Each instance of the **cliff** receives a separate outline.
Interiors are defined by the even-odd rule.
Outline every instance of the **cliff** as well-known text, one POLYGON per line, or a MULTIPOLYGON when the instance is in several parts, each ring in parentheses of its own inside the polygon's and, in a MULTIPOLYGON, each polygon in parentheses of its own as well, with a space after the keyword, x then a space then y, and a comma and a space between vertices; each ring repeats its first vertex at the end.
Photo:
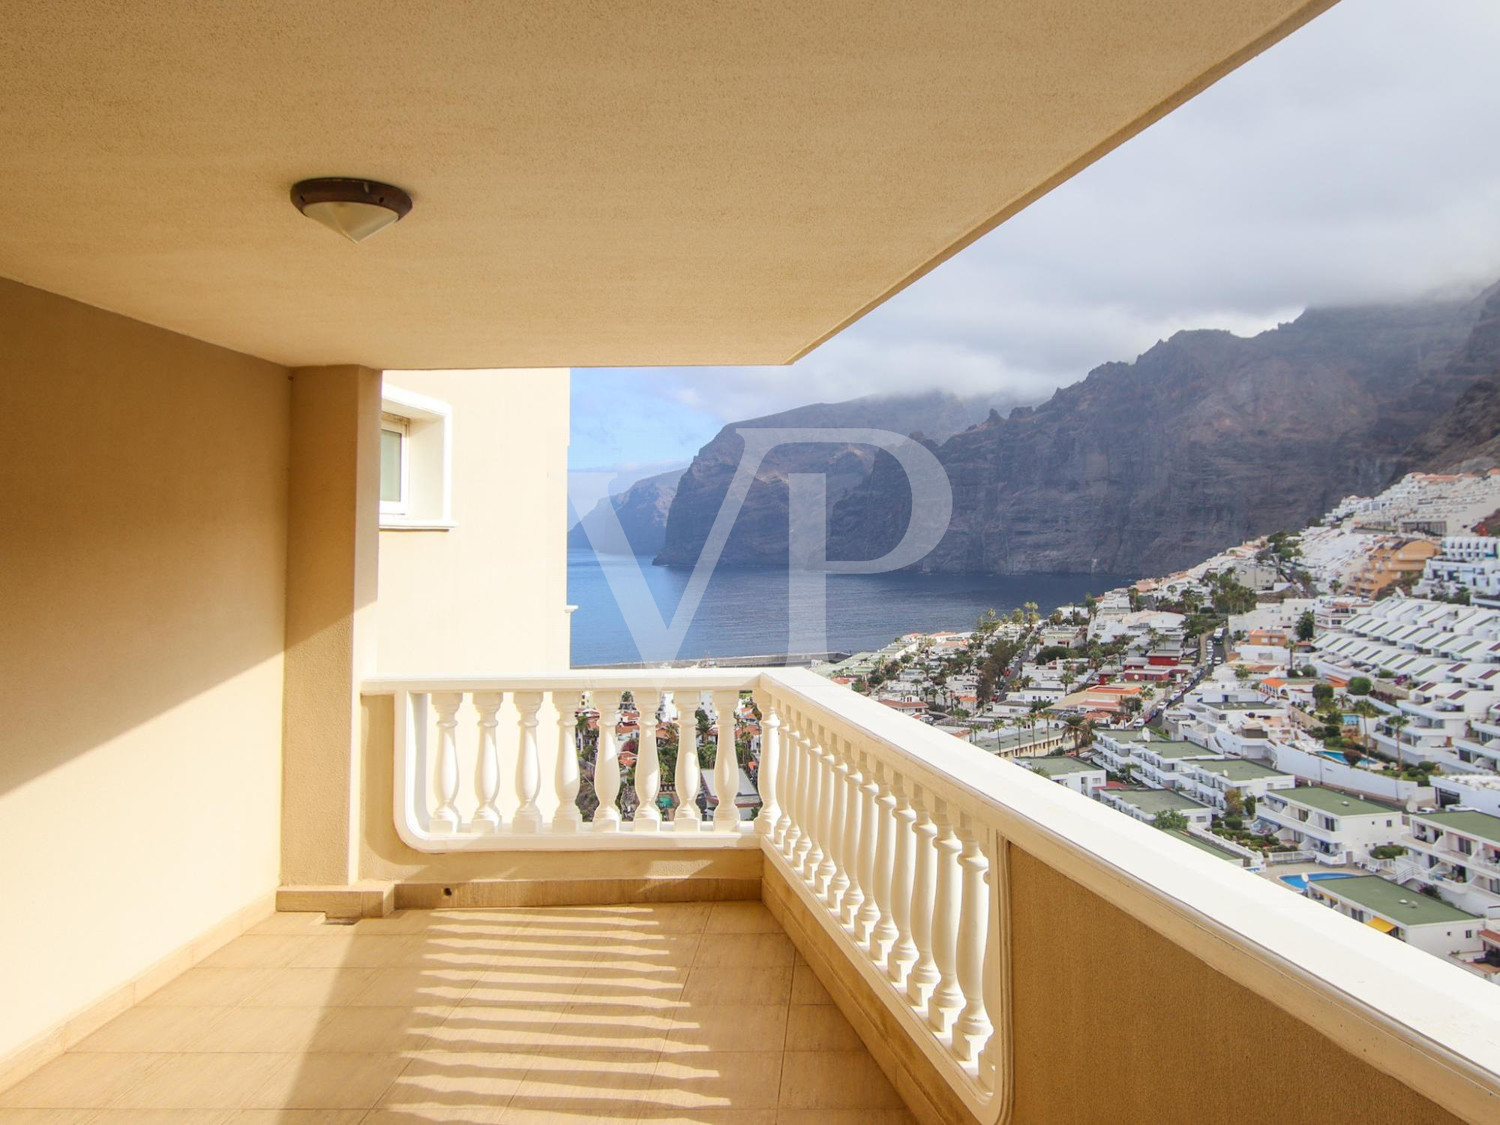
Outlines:
POLYGON ((1479 317, 1466 342, 1450 366, 1448 376, 1468 383, 1454 404, 1407 448, 1403 461, 1402 471, 1419 470, 1443 472, 1488 470, 1500 466, 1500 284, 1489 290, 1479 317))
POLYGON ((651 556, 660 551, 664 543, 668 512, 684 469, 677 469, 640 480, 622 491, 599 501, 592 510, 568 530, 568 548, 594 547, 602 553, 651 556), (607 505, 613 507, 624 535, 624 544, 610 540, 592 544, 583 527, 587 522, 597 541, 604 537, 604 529, 596 521, 599 513, 607 505))

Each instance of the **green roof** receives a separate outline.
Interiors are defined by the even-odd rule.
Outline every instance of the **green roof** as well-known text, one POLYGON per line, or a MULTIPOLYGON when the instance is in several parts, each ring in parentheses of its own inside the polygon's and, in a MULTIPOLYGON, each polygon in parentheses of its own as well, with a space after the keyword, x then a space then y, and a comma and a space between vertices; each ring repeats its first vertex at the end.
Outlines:
POLYGON ((1037 772, 1052 778, 1085 771, 1104 772, 1101 768, 1084 761, 1070 757, 1053 755, 1024 760, 1020 763, 1037 772))
POLYGON ((1199 849, 1218 858, 1234 863, 1238 866, 1242 866, 1241 857, 1226 849, 1185 831, 1172 831, 1170 834, 1199 849))
POLYGON ((1317 786, 1300 786, 1292 790, 1277 791, 1275 795, 1282 797, 1335 816, 1392 814, 1399 811, 1392 806, 1317 786))
POLYGON ((1137 808, 1142 812, 1152 816, 1164 811, 1184 811, 1206 809, 1206 806, 1176 791, 1157 789, 1141 788, 1104 790, 1107 795, 1121 800, 1137 808))
POLYGON ((1495 843, 1500 843, 1500 817, 1476 811, 1453 811, 1438 813, 1421 813, 1413 814, 1413 818, 1431 822, 1446 828, 1450 828, 1465 835, 1479 838, 1495 843))
POLYGON ((1230 781, 1248 781, 1268 778, 1292 776, 1290 774, 1263 765, 1259 763, 1238 759, 1199 762, 1195 768, 1221 776, 1230 781))
POLYGON ((1412 891, 1378 876, 1370 875, 1311 883, 1316 890, 1356 904, 1401 924, 1412 925, 1479 920, 1474 916, 1437 899, 1412 891))
POLYGON ((1163 740, 1142 744, 1142 748, 1164 759, 1177 760, 1205 757, 1216 758, 1220 756, 1219 752, 1208 749, 1192 742, 1163 740))

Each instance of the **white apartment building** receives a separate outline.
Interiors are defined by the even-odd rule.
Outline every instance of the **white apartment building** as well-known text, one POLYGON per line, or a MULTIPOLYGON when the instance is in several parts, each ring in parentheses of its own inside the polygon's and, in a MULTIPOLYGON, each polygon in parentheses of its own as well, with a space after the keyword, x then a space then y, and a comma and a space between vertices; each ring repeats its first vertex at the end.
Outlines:
POLYGON ((1083 795, 1091 796, 1106 784, 1106 773, 1104 769, 1080 759, 1059 755, 1053 755, 1029 759, 1024 762, 1025 767, 1083 795))
POLYGON ((1423 577, 1416 588, 1417 593, 1451 595, 1462 589, 1468 590, 1475 605, 1500 606, 1500 539, 1487 536, 1450 536, 1443 539, 1441 553, 1426 562, 1423 577))
POLYGON ((1256 762, 1234 759, 1222 760, 1196 760, 1183 763, 1177 789, 1220 813, 1226 812, 1228 793, 1238 791, 1242 797, 1251 796, 1258 802, 1271 790, 1291 790, 1298 784, 1296 776, 1256 762))
POLYGON ((1467 955, 1480 952, 1483 946, 1478 935, 1484 924, 1483 920, 1455 907, 1376 876, 1371 875, 1309 883, 1307 896, 1355 920, 1437 956, 1467 955))
POLYGON ((1197 762, 1223 758, 1222 753, 1188 741, 1153 740, 1136 744, 1129 774, 1146 787, 1175 790, 1186 788, 1188 772, 1197 762))
POLYGON ((1434 775, 1431 779, 1431 784, 1439 804, 1445 807, 1460 806, 1500 817, 1500 776, 1489 774, 1458 774, 1452 775, 1434 775))
POLYGON ((1492 679, 1500 679, 1500 667, 1484 665, 1450 669, 1448 674, 1464 676, 1462 681, 1424 685, 1414 690, 1409 698, 1398 701, 1396 714, 1406 719, 1406 725, 1399 729, 1390 722, 1394 715, 1380 720, 1370 731, 1373 743, 1388 755, 1410 762, 1414 760, 1437 763, 1446 769, 1459 772, 1482 772, 1494 769, 1500 746, 1487 741, 1496 735, 1491 713, 1500 702, 1500 691, 1490 684, 1492 679))
POLYGON ((1140 821, 1151 823, 1163 812, 1178 812, 1184 816, 1190 827, 1206 829, 1212 824, 1213 809, 1182 794, 1170 790, 1145 788, 1111 789, 1102 788, 1095 791, 1095 797, 1103 803, 1140 821))
POLYGON ((1444 812, 1412 813, 1409 818, 1409 831, 1400 841, 1417 859, 1417 877, 1435 886, 1444 897, 1467 910, 1493 918, 1500 917, 1500 817, 1473 810, 1452 809, 1444 812))
POLYGON ((1367 860, 1371 847, 1396 844, 1403 833, 1401 812, 1390 806, 1318 786, 1303 786, 1294 789, 1267 791, 1257 803, 1257 818, 1280 839, 1315 854, 1319 862, 1341 865, 1367 860))

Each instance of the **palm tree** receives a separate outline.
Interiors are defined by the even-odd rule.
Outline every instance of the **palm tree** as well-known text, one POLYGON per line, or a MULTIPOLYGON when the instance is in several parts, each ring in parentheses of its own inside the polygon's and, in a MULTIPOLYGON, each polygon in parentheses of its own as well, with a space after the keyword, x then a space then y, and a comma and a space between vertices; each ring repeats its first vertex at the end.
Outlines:
POLYGON ((1352 707, 1352 712, 1361 719, 1361 736, 1363 744, 1367 746, 1369 741, 1368 726, 1368 720, 1377 717, 1382 713, 1369 699, 1361 699, 1352 707))
POLYGON ((1042 700, 1032 700, 1028 705, 1028 723, 1033 736, 1031 742, 1035 742, 1034 733, 1038 721, 1042 714, 1050 710, 1047 702, 1042 700))
POLYGON ((1402 730, 1411 723, 1409 716, 1398 714, 1389 719, 1387 725, 1394 731, 1398 771, 1404 770, 1401 735, 1402 730))
POLYGON ((1080 739, 1085 720, 1079 715, 1073 714, 1067 716, 1063 721, 1071 737, 1072 749, 1078 751, 1080 739))

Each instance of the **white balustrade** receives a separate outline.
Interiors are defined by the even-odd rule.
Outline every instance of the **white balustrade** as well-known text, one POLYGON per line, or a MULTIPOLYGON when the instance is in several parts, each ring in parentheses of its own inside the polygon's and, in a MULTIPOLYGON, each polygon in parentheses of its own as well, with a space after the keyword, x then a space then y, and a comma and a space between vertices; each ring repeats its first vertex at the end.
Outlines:
POLYGON ((404 841, 421 851, 662 847, 759 847, 937 1065, 976 1113, 997 1105, 1010 1065, 1004 1027, 1003 925, 995 922, 1004 857, 998 832, 985 819, 986 802, 903 746, 907 721, 803 672, 669 669, 565 673, 554 678, 391 683, 397 718, 397 826, 404 841), (755 823, 742 821, 737 733, 742 699, 752 692, 761 715, 756 782, 763 802, 755 823), (700 738, 694 712, 701 705, 717 722, 712 816, 701 813, 700 738), (678 745, 675 770, 676 807, 666 825, 662 810, 661 747, 675 727, 678 745), (629 698, 638 716, 633 773, 619 733, 629 698), (594 812, 589 816, 580 763, 592 747, 594 812), (848 717, 845 700, 861 706, 881 735, 848 717))

